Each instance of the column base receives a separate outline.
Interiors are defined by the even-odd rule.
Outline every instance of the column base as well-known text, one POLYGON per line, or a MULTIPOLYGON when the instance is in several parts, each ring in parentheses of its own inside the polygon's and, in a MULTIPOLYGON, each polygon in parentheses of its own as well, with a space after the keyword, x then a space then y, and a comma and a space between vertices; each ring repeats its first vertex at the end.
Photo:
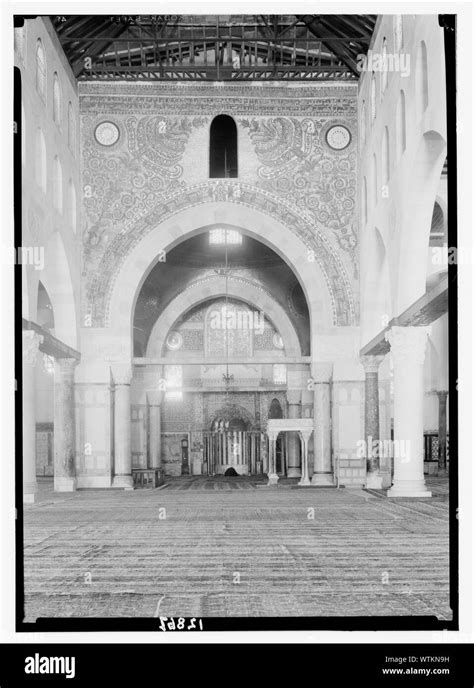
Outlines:
POLYGON ((316 486, 334 486, 334 481, 332 473, 314 473, 311 479, 311 485, 316 486))
POLYGON ((311 483, 308 476, 304 476, 306 477, 302 477, 300 481, 298 483, 299 486, 311 486, 311 483))
POLYGON ((292 478, 301 477, 301 469, 298 467, 288 467, 287 472, 287 476, 288 478, 292 478))
POLYGON ((38 499, 39 495, 38 494, 38 486, 37 482, 32 482, 28 483, 24 483, 23 488, 23 504, 30 504, 35 503, 38 499))
POLYGON ((431 497, 432 493, 426 489, 426 485, 424 480, 397 480, 387 492, 387 497, 395 498, 398 497, 413 497, 420 498, 431 497))
POLYGON ((267 485, 269 486, 271 485, 275 485, 278 483, 279 477, 276 473, 269 473, 268 476, 268 481, 267 485))
POLYGON ((376 472, 368 472, 366 476, 366 482, 365 487, 371 489, 382 489, 383 485, 383 476, 376 472))
POLYGON ((72 492, 76 491, 77 486, 77 482, 76 478, 68 477, 58 477, 54 476, 54 492, 72 492))
POLYGON ((133 479, 131 475, 117 475, 113 477, 112 488, 121 488, 125 490, 134 490, 133 479))

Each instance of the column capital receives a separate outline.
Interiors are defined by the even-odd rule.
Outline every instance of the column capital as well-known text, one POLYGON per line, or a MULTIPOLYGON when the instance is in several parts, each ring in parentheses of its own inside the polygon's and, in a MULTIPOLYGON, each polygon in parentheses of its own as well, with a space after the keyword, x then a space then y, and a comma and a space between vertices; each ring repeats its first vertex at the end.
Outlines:
POLYGON ((131 367, 128 365, 117 365, 112 368, 112 372, 113 378, 115 385, 130 385, 133 374, 131 367))
POLYGON ((365 355, 360 357, 361 364, 363 365, 365 373, 377 373, 380 365, 386 356, 383 355, 365 355))
POLYGON ((420 365, 424 362, 426 345, 427 338, 431 332, 431 326, 421 326, 423 327, 409 326, 405 327, 399 326, 394 326, 385 334, 385 339, 390 343, 391 351, 395 361, 416 363, 420 365))
POLYGON ((436 390, 436 395, 437 393, 438 397, 446 397, 448 394, 449 393, 448 390, 436 390))
POLYGON ((313 428, 308 428, 310 429, 301 429, 298 431, 300 435, 302 440, 305 442, 307 442, 311 436, 312 432, 313 432, 313 428))
POLYGON ((286 394, 287 402, 291 405, 300 404, 301 402, 302 391, 300 390, 287 390, 286 394))
POLYGON ((147 392, 147 396, 148 402, 150 406, 160 406, 162 402, 163 398, 163 392, 161 391, 151 391, 147 392))
POLYGON ((22 345, 23 361, 24 365, 35 366, 40 345, 43 341, 43 336, 38 334, 33 330, 22 330, 22 345))
POLYGON ((312 362, 311 365, 311 374, 314 382, 318 383, 322 383, 329 382, 331 378, 333 370, 333 362, 312 362))

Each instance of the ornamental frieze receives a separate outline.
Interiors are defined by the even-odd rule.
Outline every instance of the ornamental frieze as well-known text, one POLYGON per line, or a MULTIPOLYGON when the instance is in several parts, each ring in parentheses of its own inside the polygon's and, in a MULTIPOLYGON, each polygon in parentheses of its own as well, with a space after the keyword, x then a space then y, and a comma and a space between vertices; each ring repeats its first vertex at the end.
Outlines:
POLYGON ((250 120, 243 118, 238 121, 242 128, 247 129, 260 162, 257 185, 285 199, 290 200, 300 209, 312 215, 316 221, 333 232, 340 248, 350 254, 355 278, 358 274, 357 237, 355 215, 356 181, 356 153, 348 122, 343 123, 311 118, 279 117, 268 119, 259 117, 250 120), (328 132, 337 132, 332 139, 327 136, 328 132))

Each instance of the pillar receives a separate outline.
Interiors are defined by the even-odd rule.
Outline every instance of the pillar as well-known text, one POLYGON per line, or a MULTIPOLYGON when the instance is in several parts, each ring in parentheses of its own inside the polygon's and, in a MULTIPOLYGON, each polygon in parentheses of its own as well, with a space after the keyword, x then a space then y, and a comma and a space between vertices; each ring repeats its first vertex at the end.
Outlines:
POLYGON ((267 485, 275 485, 278 483, 279 477, 276 471, 276 446, 277 434, 272 432, 268 434, 269 440, 269 456, 268 460, 269 464, 268 471, 268 481, 267 485))
POLYGON ((149 424, 150 460, 150 468, 157 468, 161 467, 161 410, 162 392, 148 392, 149 414, 149 424))
POLYGON ((312 377, 314 389, 314 424, 313 429, 314 433, 313 437, 314 459, 313 474, 311 480, 311 485, 333 485, 333 479, 331 449, 331 431, 330 382, 332 374, 332 363, 312 363, 312 377))
POLYGON ((118 371, 114 369, 113 376, 115 385, 114 424, 114 447, 115 451, 114 474, 112 486, 127 489, 133 489, 132 467, 131 456, 131 419, 130 386, 132 374, 130 368, 118 371))
POLYGON ((427 338, 430 332, 430 327, 410 327, 393 326, 385 336, 390 344, 394 367, 394 478, 392 487, 388 491, 388 497, 430 497, 431 493, 426 488, 423 469, 424 453, 423 420, 423 402, 424 398, 423 377, 423 365, 427 338))
POLYGON ((36 477, 36 424, 35 391, 35 368, 40 345, 44 338, 32 330, 22 330, 22 341, 23 364, 22 373, 22 425, 23 447, 23 503, 33 503, 37 500, 38 487, 36 477))
POLYGON ((75 414, 74 377, 77 360, 73 358, 58 358, 55 363, 54 394, 54 490, 58 492, 68 492, 75 491, 77 483, 76 477, 75 444, 75 414))
POLYGON ((366 484, 366 488, 378 489, 382 489, 382 476, 380 472, 379 447, 380 431, 379 408, 379 392, 378 369, 385 356, 370 355, 361 357, 361 361, 364 368, 365 374, 364 415, 365 420, 364 429, 367 467, 366 484), (374 449, 374 443, 377 442, 374 449))
POLYGON ((443 390, 444 391, 437 391, 438 401, 438 475, 446 475, 447 470, 446 453, 447 429, 447 398, 448 392, 443 390))
MULTIPOLYGON (((297 432, 288 432, 287 434, 288 450, 288 458, 287 456, 288 466, 287 477, 301 477, 301 467, 300 444, 299 437, 297 432)), ((290 419, 297 419, 301 418, 301 390, 288 390, 286 394, 288 405, 288 415, 290 419)))
POLYGON ((310 486, 312 483, 309 478, 308 453, 308 444, 310 436, 312 431, 306 431, 300 430, 299 434, 301 442, 301 450, 302 456, 301 467, 301 479, 298 484, 301 486, 310 486))

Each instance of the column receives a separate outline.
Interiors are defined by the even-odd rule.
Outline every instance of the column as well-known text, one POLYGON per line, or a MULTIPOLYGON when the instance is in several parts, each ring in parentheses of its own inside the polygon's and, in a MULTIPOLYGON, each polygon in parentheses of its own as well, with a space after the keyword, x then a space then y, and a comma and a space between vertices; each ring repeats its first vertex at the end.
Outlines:
POLYGON ((301 479, 298 484, 301 486, 310 486, 312 483, 309 478, 308 455, 308 445, 309 439, 311 435, 312 430, 300 430, 299 434, 301 442, 302 458, 302 464, 301 479))
POLYGON ((438 401, 438 476, 447 475, 446 449, 447 433, 447 398, 448 392, 443 390, 444 391, 437 391, 438 401))
POLYGON ((314 464, 311 485, 333 485, 333 479, 331 449, 331 435, 330 382, 332 374, 332 363, 312 363, 312 376, 314 387, 314 423, 313 430, 314 464))
POLYGON ((40 345, 44 338, 32 330, 23 330, 22 337, 23 366, 22 371, 22 425, 23 447, 23 503, 34 503, 37 498, 38 487, 36 477, 36 419, 35 396, 35 368, 40 345))
POLYGON ((130 368, 122 370, 114 370, 113 375, 115 386, 114 426, 115 430, 114 441, 115 456, 114 475, 112 486, 127 489, 133 489, 133 484, 131 458, 131 419, 130 386, 132 374, 130 368))
POLYGON ((276 472, 276 445, 277 435, 273 432, 268 433, 269 441, 269 455, 268 462, 269 460, 268 475, 268 486, 275 485, 278 483, 279 478, 276 472))
MULTIPOLYGON (((288 452, 288 468, 287 477, 301 477, 301 467, 300 444, 299 436, 297 432, 287 432, 288 452)), ((288 405, 288 417, 291 419, 297 419, 301 418, 301 390, 288 390, 286 394, 288 405)))
POLYGON ((394 483, 387 493, 389 497, 430 497, 431 493, 426 488, 423 469, 424 453, 423 420, 423 402, 424 398, 423 379, 423 365, 427 338, 430 332, 431 327, 405 327, 395 326, 385 335, 391 346, 394 368, 394 483))
POLYGON ((68 492, 75 491, 77 482, 76 475, 75 455, 76 451, 75 442, 75 414, 74 377, 77 360, 72 358, 58 358, 55 363, 54 394, 54 490, 60 492, 68 492))
POLYGON ((150 468, 157 468, 161 467, 161 412, 162 392, 148 392, 149 414, 149 421, 150 425, 149 430, 150 452, 150 468))
POLYGON ((365 374, 364 415, 365 420, 364 427, 364 435, 366 451, 367 470, 366 481, 366 488, 381 489, 383 477, 380 473, 379 448, 378 442, 380 438, 379 403, 379 394, 378 371, 380 365, 384 358, 382 355, 369 355, 361 357, 361 361, 364 368, 365 374), (374 451, 374 443, 377 441, 376 448, 374 451))

